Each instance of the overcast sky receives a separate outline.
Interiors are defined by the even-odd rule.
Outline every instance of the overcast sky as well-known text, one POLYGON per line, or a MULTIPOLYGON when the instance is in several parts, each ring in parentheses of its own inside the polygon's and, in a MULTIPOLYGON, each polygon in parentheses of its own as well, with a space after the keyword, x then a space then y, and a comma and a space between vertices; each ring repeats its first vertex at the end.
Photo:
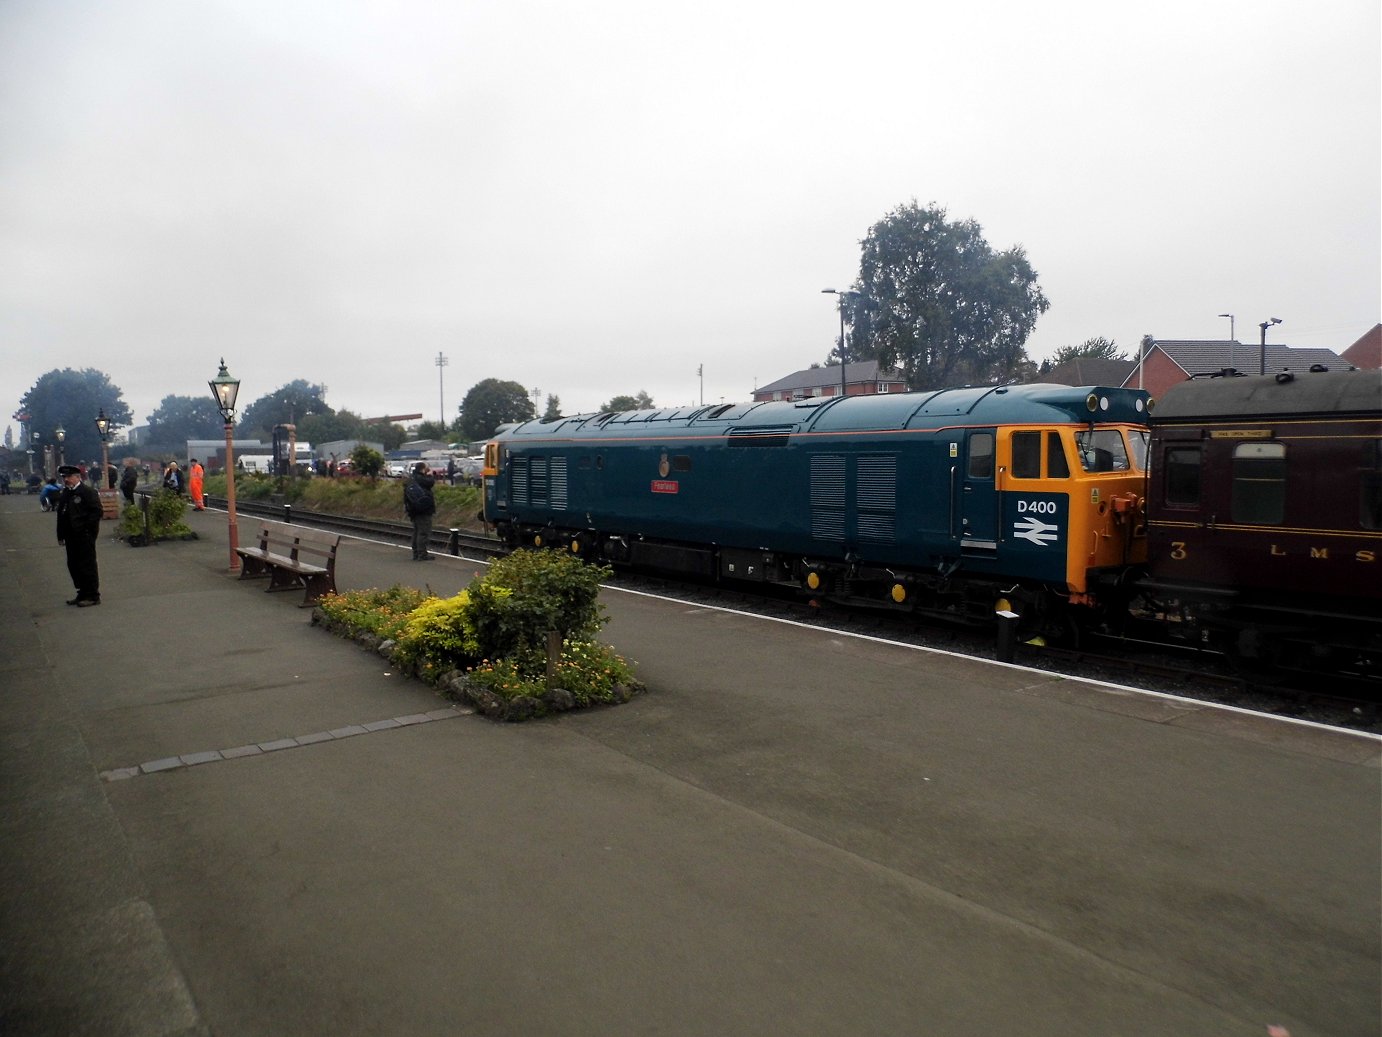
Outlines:
POLYGON ((891 209, 914 200, 978 221, 994 249, 1023 246, 1052 305, 1027 345, 1034 359, 1100 334, 1132 351, 1140 337, 1227 339, 1232 311, 1239 341, 1257 342, 1261 320, 1282 317, 1269 341, 1344 349, 1382 318, 1379 21, 1377 0, 1173 0, 1136 4, 980 0, 943 5, 912 0, 628 2, 257 0, 3 0, 0 4, 0 405, 4 424, 41 373, 63 367, 106 371, 141 424, 167 394, 203 395, 222 355, 242 384, 242 406, 297 377, 326 384, 329 404, 368 416, 420 412, 450 418, 473 383, 494 376, 559 395, 565 413, 592 409, 612 395, 647 390, 661 406, 699 401, 732 400, 827 355, 838 328, 833 296, 857 275, 860 238, 891 209))

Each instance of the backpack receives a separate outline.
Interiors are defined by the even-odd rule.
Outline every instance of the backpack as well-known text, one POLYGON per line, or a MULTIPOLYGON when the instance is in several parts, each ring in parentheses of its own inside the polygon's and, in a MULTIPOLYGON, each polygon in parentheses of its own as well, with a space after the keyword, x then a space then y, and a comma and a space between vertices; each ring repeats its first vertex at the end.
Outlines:
POLYGON ((415 480, 410 478, 405 484, 404 489, 405 510, 409 516, 430 514, 434 509, 434 504, 431 498, 431 494, 415 480))

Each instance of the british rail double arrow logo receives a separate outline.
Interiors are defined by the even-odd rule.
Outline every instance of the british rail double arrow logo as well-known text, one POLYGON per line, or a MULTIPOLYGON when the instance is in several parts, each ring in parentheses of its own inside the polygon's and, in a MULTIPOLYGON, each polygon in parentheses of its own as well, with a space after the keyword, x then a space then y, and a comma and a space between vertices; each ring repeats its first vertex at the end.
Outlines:
POLYGON ((1039 519, 1032 516, 1025 516, 1018 519, 1014 525, 1014 535, 1028 540, 1037 546, 1044 546, 1057 540, 1059 534, 1057 525, 1043 522, 1039 519))

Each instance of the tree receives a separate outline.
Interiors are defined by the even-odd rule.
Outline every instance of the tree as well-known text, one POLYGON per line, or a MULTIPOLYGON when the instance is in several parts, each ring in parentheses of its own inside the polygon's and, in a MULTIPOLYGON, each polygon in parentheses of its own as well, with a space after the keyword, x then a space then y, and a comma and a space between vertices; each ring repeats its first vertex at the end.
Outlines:
POLYGON ((383 455, 366 444, 360 443, 351 451, 350 456, 354 472, 372 479, 376 478, 383 468, 384 462, 383 455))
POLYGON ((863 242, 859 277, 854 287, 859 296, 841 296, 847 320, 854 330, 847 354, 848 360, 877 359, 884 367, 900 367, 913 390, 1016 378, 1027 358, 1024 345, 1039 315, 1050 306, 1020 245, 996 254, 983 237, 981 226, 974 220, 948 222, 946 210, 933 203, 924 209, 914 201, 891 212, 871 228, 863 242))
POLYGON ((150 414, 148 440, 149 444, 171 449, 176 447, 179 454, 188 439, 220 439, 224 432, 224 421, 214 399, 207 393, 199 396, 170 395, 163 398, 158 408, 150 414))
POLYGON ((386 451, 397 450, 408 438, 406 430, 400 425, 396 423, 379 422, 363 424, 363 438, 380 442, 386 451))
POLYGON ((449 429, 440 422, 425 420, 418 425, 415 438, 442 441, 447 441, 449 437, 449 429))
POLYGON ((270 439, 273 427, 279 424, 294 424, 310 415, 335 413, 324 403, 324 389, 299 378, 258 399, 242 410, 237 429, 237 435, 270 439))
POLYGON ((67 368, 42 374, 20 401, 20 413, 28 432, 39 432, 41 446, 55 443, 55 431, 60 425, 64 430, 63 457, 71 461, 85 461, 102 457, 101 442, 94 421, 102 409, 114 428, 128 426, 132 418, 128 405, 123 400, 121 390, 112 384, 104 372, 89 368, 79 371, 67 368))
POLYGON ((644 390, 640 390, 636 396, 620 395, 614 397, 599 408, 601 412, 654 409, 655 405, 653 400, 644 390))
POLYGON ((1052 366, 1057 366, 1070 360, 1087 358, 1125 361, 1131 359, 1120 351, 1113 340, 1100 337, 1093 337, 1076 346, 1065 346, 1058 349, 1051 359, 1052 366))
POLYGON ((348 410, 310 414, 296 421, 298 441, 316 444, 352 439, 368 438, 368 431, 362 419, 348 410))
POLYGON ((561 416, 560 402, 558 395, 549 395, 546 402, 546 406, 542 416, 542 421, 551 421, 561 416))
POLYGON ((481 381, 470 389, 461 404, 460 423, 464 438, 469 441, 487 439, 503 423, 533 419, 536 415, 532 399, 527 390, 518 382, 489 378, 481 381))

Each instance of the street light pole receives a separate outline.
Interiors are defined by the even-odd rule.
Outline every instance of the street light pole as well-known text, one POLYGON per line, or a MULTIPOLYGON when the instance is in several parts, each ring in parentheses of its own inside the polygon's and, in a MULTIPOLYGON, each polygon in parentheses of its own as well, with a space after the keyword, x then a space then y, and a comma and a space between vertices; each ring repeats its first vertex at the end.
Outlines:
POLYGON ((1261 330, 1259 364, 1259 374, 1265 374, 1266 337, 1268 328, 1273 325, 1281 324, 1283 320, 1273 317, 1268 320, 1263 322, 1259 326, 1261 330))
POLYGON ((1217 316, 1224 318, 1230 319, 1230 367, 1236 367, 1236 358, 1234 353, 1236 341, 1235 326, 1235 315, 1228 313, 1222 313, 1217 316))
POLYGON ((108 481, 109 464, 108 457, 108 442, 110 431, 110 419, 104 415, 104 409, 99 407, 99 412, 95 422, 102 445, 102 467, 99 480, 96 485, 98 491, 104 490, 108 481))
POLYGON ((217 376, 208 382, 225 425, 226 449, 225 464, 226 474, 229 553, 229 571, 237 571, 240 567, 238 552, 238 532, 234 478, 233 431, 236 398, 241 383, 229 374, 223 358, 217 376))
POLYGON ((845 314, 844 309, 845 297, 859 297, 861 293, 850 290, 836 290, 832 288, 822 289, 821 294, 832 294, 838 297, 838 306, 840 318, 840 333, 839 346, 841 370, 841 376, 840 397, 846 395, 846 365, 845 342, 845 314))
POLYGON ((66 430, 60 423, 55 430, 57 464, 55 465, 59 468, 64 465, 65 461, 63 451, 63 445, 65 441, 66 430))

